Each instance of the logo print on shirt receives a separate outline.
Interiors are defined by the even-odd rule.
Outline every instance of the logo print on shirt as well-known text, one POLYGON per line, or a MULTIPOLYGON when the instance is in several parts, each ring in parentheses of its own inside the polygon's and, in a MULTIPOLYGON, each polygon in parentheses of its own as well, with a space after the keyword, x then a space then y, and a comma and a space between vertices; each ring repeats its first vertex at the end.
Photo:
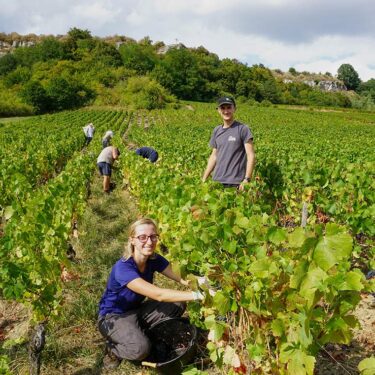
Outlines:
POLYGON ((229 143, 230 142, 236 141, 236 138, 232 136, 229 136, 228 139, 229 143))

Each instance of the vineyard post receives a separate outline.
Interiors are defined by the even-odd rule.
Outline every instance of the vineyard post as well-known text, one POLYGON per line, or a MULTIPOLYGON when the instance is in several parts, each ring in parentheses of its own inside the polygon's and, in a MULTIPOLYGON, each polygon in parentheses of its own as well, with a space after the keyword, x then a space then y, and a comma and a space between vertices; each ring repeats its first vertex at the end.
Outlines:
POLYGON ((45 345, 45 323, 38 323, 32 333, 29 345, 29 351, 30 371, 30 375, 40 375, 41 358, 41 354, 43 349, 45 345))

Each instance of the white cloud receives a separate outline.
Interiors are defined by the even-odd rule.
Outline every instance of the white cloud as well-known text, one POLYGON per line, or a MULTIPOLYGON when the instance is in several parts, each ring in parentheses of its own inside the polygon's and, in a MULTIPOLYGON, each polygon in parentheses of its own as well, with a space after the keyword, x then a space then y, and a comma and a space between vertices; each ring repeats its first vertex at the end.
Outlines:
POLYGON ((157 13, 170 14, 196 14, 205 15, 210 14, 217 11, 226 11, 226 10, 240 5, 245 2, 242 0, 233 0, 229 2, 225 0, 197 0, 185 1, 165 0, 161 0, 147 1, 147 0, 142 2, 143 7, 146 5, 154 9, 157 13))
POLYGON ((102 36, 117 34, 124 35, 138 40, 148 35, 152 40, 175 44, 176 39, 190 47, 204 46, 210 51, 218 54, 220 58, 228 57, 237 59, 248 64, 261 63, 268 67, 286 70, 293 65, 298 70, 329 72, 336 74, 338 67, 343 63, 351 63, 363 80, 375 78, 375 53, 373 48, 375 40, 375 4, 373 0, 276 0, 197 0, 96 0, 92 3, 87 0, 36 0, 32 2, 25 0, 0 0, 0 24, 3 32, 17 31, 22 34, 33 32, 39 34, 63 34, 73 27, 91 30, 93 35, 102 36))
POLYGON ((78 18, 86 19, 92 21, 98 22, 101 25, 111 21, 119 12, 119 11, 114 10, 110 7, 106 7, 98 1, 97 2, 91 3, 76 4, 72 9, 72 14, 78 18))

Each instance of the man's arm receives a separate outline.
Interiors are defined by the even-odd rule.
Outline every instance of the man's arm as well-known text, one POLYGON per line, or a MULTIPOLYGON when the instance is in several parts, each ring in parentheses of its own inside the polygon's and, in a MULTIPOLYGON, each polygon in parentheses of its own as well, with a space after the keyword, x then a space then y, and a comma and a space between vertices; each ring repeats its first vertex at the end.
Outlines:
POLYGON ((112 156, 114 160, 118 160, 119 155, 117 149, 113 147, 112 150, 112 156))
POLYGON ((247 184, 247 179, 251 179, 255 165, 255 160, 256 162, 255 156, 255 152, 253 142, 252 140, 251 140, 244 144, 247 158, 246 170, 245 175, 245 180, 241 183, 240 188, 240 190, 243 190, 243 187, 246 182, 247 184))
POLYGON ((256 162, 255 156, 255 152, 253 142, 251 139, 248 143, 245 143, 245 148, 247 159, 246 171, 245 176, 247 178, 251 178, 252 176, 255 165, 255 160, 256 162))
POLYGON ((212 152, 208 160, 207 166, 202 178, 202 180, 204 183, 215 167, 216 163, 217 153, 217 149, 215 148, 213 148, 212 152))

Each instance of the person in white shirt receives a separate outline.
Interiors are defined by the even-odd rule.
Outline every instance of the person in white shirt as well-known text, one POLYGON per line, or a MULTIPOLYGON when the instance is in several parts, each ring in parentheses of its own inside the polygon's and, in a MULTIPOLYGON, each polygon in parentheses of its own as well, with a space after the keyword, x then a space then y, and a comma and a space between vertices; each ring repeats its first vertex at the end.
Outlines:
POLYGON ((107 131, 102 139, 102 148, 104 149, 106 147, 110 146, 111 141, 114 135, 113 131, 109 130, 110 131, 107 131))
POLYGON ((92 141, 95 130, 95 128, 93 125, 93 123, 89 123, 89 124, 82 128, 85 135, 85 141, 84 146, 88 146, 91 141, 92 141))

